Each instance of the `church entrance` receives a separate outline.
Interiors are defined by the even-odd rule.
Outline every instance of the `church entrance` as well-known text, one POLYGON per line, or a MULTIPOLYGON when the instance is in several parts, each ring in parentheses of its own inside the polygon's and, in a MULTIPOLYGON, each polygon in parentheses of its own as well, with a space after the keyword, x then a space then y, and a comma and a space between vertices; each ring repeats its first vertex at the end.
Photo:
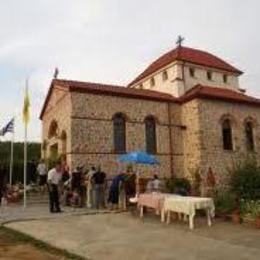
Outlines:
POLYGON ((58 158, 58 143, 56 143, 50 146, 50 157, 54 159, 54 158, 58 158))

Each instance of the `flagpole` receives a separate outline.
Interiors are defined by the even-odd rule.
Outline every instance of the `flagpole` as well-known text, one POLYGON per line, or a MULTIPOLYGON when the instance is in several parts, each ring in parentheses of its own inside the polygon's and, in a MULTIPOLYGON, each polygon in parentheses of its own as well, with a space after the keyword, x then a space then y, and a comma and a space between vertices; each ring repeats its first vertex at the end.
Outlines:
MULTIPOLYGON (((12 134, 11 147, 10 162, 10 172, 9 179, 10 177, 9 183, 10 181, 10 186, 12 186, 13 172, 13 167, 14 151, 14 128, 12 134)), ((14 124, 15 126, 15 121, 14 124)))
POLYGON ((24 131, 24 206, 23 204, 25 210, 26 207, 27 201, 26 195, 27 177, 27 134, 29 118, 29 105, 28 86, 28 77, 26 80, 26 84, 24 102, 23 114, 24 128, 25 126, 24 131))
POLYGON ((26 191, 27 175, 27 124, 25 124, 25 128, 24 143, 24 210, 26 207, 26 194, 27 196, 26 191))

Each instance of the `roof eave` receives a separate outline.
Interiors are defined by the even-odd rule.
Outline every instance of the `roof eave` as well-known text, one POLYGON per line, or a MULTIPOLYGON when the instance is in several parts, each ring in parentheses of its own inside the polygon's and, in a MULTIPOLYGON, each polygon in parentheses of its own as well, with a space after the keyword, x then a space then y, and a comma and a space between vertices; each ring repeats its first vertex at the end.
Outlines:
POLYGON ((40 114, 39 119, 42 120, 47 106, 49 100, 54 84, 54 80, 52 80, 52 81, 49 88, 47 95, 43 104, 42 110, 41 110, 40 114))
POLYGON ((70 92, 88 93, 95 94, 100 94, 112 96, 117 96, 129 98, 139 99, 155 101, 164 102, 174 102, 178 103, 179 102, 178 99, 174 99, 174 97, 170 98, 172 97, 166 98, 168 97, 158 97, 146 96, 139 94, 117 92, 105 90, 85 88, 77 87, 72 87, 70 86, 69 88, 70 92))
POLYGON ((260 100, 240 100, 235 98, 227 97, 221 96, 223 97, 217 96, 215 96, 203 93, 196 93, 186 98, 180 99, 181 104, 186 103, 195 99, 201 99, 214 100, 218 100, 226 102, 238 103, 243 104, 249 105, 260 106, 260 100))

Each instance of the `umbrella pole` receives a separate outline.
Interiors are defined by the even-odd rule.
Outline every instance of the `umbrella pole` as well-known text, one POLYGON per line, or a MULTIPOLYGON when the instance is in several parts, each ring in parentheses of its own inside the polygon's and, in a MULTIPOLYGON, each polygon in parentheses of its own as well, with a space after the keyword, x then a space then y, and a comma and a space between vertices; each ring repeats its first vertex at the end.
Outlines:
POLYGON ((136 171, 136 197, 138 197, 140 193, 140 176, 139 171, 136 171))

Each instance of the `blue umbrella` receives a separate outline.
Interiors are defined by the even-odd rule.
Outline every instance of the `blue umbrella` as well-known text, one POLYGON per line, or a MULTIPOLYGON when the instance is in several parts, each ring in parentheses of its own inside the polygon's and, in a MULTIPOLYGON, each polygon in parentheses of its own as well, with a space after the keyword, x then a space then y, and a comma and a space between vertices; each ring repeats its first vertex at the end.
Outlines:
POLYGON ((151 165, 160 164, 158 160, 154 156, 142 151, 135 151, 127 154, 121 155, 118 160, 120 162, 130 163, 141 164, 146 164, 151 165))

